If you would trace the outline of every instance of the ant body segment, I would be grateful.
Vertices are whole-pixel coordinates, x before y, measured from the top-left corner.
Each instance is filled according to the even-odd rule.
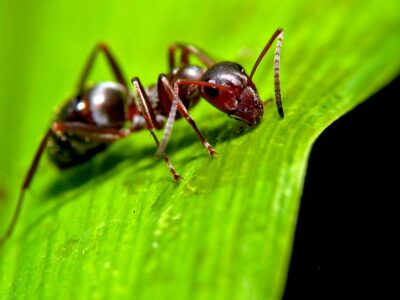
[[[61,108],[41,141],[23,182],[12,219],[5,233],[0,239],[0,247],[11,235],[17,222],[22,206],[25,192],[29,187],[43,153],[46,148],[52,162],[61,169],[71,167],[84,162],[98,153],[106,149],[108,145],[115,141],[126,137],[134,132],[147,128],[158,147],[157,155],[163,157],[175,182],[183,178],[176,172],[170,160],[164,151],[168,142],[175,119],[182,117],[189,123],[211,156],[216,154],[214,149],[203,136],[188,112],[202,97],[219,110],[252,126],[258,123],[263,115],[263,104],[252,79],[256,69],[273,42],[277,39],[274,61],[274,78],[276,105],[281,119],[284,115],[281,100],[280,85],[280,52],[284,29],[278,28],[269,40],[258,57],[249,76],[239,64],[231,62],[217,63],[192,45],[174,44],[168,48],[169,71],[166,75],[160,74],[155,85],[144,88],[137,76],[131,80],[136,94],[130,94],[124,75],[106,44],[98,44],[90,55],[79,80],[75,96],[67,100]],[[84,86],[98,52],[104,54],[115,78],[116,82],[101,82],[89,87]],[[204,67],[194,65],[189,62],[189,55],[197,57]],[[160,143],[154,132],[165,127],[163,138]],[[175,59],[180,50],[180,60],[177,66]]]

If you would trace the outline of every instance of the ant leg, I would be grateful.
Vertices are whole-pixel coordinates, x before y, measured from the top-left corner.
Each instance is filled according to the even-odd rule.
[[[98,142],[108,143],[124,138],[130,134],[134,130],[125,128],[119,129],[114,129],[100,128],[93,125],[89,125],[85,123],[77,122],[54,122],[51,127],[54,132],[58,134],[68,133],[87,139]]]
[[[197,126],[192,118],[189,114],[186,108],[182,102],[179,98],[179,85],[189,85],[206,86],[216,88],[229,90],[229,87],[224,86],[216,84],[206,82],[189,80],[177,80],[173,87],[165,75],[161,74],[158,80],[163,86],[168,95],[168,99],[171,103],[171,109],[168,118],[165,132],[163,137],[162,142],[158,149],[157,153],[163,152],[168,142],[169,138],[171,134],[173,122],[175,121],[176,110],[178,110],[182,117],[190,124],[205,147],[209,153],[212,157],[217,154],[216,152],[209,142],[206,140],[197,127]]]
[[[117,81],[122,85],[128,90],[128,87],[126,82],[125,77],[122,73],[121,69],[105,43],[100,43],[93,49],[86,63],[80,78],[78,82],[78,92],[80,93],[83,91],[85,82],[89,74],[91,69],[92,69],[95,58],[100,50],[104,54],[107,60],[111,67],[111,69]]]
[[[204,53],[194,46],[181,44],[173,44],[169,47],[168,51],[169,63],[170,73],[176,67],[175,60],[175,54],[179,48],[181,51],[180,65],[188,65],[189,63],[189,54],[193,54],[194,55],[202,61],[207,68],[211,67],[215,62]]]
[[[133,132],[142,128],[131,128],[113,129],[99,128],[95,126],[83,123],[77,122],[55,122],[52,126],[52,130],[58,134],[69,133],[84,138],[88,138],[94,141],[108,143],[124,138],[129,135]],[[178,175],[167,156],[163,153],[163,157],[169,168],[171,173],[173,176],[175,181],[179,181],[182,177]],[[154,133],[154,131],[149,129],[153,137],[158,145],[158,141]]]
[[[19,217],[22,207],[24,200],[24,196],[25,192],[29,187],[33,177],[37,169],[39,162],[44,150],[45,150],[48,139],[51,134],[51,129],[49,129],[44,136],[41,141],[34,157],[29,168],[22,185],[17,202],[17,204],[13,214],[11,222],[8,226],[6,231],[0,239],[0,248],[4,244],[6,240],[10,237],[13,232]]]
[[[278,28],[267,43],[260,54],[250,73],[249,78],[251,80],[259,64],[270,47],[277,38],[277,43],[275,51],[274,60],[274,78],[275,94],[276,104],[280,117],[282,118],[284,117],[284,113],[282,105],[281,97],[280,82],[280,56],[281,48],[283,37],[284,32],[282,28]]]
[[[160,146],[158,139],[154,132],[155,127],[157,130],[161,127],[157,121],[153,110],[150,103],[147,95],[138,77],[134,77],[131,81],[134,87],[136,92],[139,105],[146,123],[147,128],[152,136],[155,142],[158,147]],[[174,180],[178,182],[182,178],[175,170],[170,160],[163,150],[160,154],[161,154],[169,169],[174,178]]]

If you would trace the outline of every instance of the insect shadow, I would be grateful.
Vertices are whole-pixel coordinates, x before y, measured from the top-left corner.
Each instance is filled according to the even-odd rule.
[[[60,175],[53,179],[44,190],[44,194],[38,197],[45,199],[55,199],[66,194],[70,194],[70,198],[75,198],[71,191],[75,190],[78,194],[81,188],[95,180],[100,184],[112,177],[118,172],[121,165],[128,166],[130,163],[135,164],[147,157],[154,157],[150,161],[135,168],[136,173],[153,168],[155,165],[160,163],[160,159],[155,159],[155,148],[151,146],[143,147],[138,147],[130,146],[129,143],[119,142],[124,144],[122,148],[121,145],[112,145],[116,147],[100,154],[79,166],[60,172]],[[221,118],[220,124],[208,130],[205,130],[205,134],[214,145],[219,145],[249,133],[257,127],[249,127],[235,120],[231,120],[227,122],[225,118]],[[198,144],[198,138],[194,135],[184,135],[180,138],[171,140],[168,146],[172,153],[177,153],[181,149],[187,148],[194,144]],[[200,147],[196,152],[176,161],[179,164],[185,164],[197,159],[204,157],[204,153]],[[165,180],[173,184],[168,175],[166,173]],[[141,176],[138,173],[137,177]]]
[[[35,195],[34,198],[39,198],[39,202],[52,202],[52,205],[46,209],[29,224],[21,235],[21,237],[28,236],[30,232],[45,220],[49,216],[53,215],[63,207],[79,198],[76,196],[94,180],[100,184],[119,172],[119,168],[127,164],[136,162],[144,157],[154,157],[155,153],[155,148],[151,146],[132,149],[127,142],[128,145],[107,151],[88,161],[81,165],[62,172],[55,178],[51,181],[40,195]],[[256,128],[247,126],[234,120],[227,121],[223,117],[220,124],[208,130],[205,130],[206,135],[215,145],[219,145],[247,134]],[[169,148],[175,152],[185,147],[189,147],[193,144],[199,144],[195,135],[183,135],[182,137],[171,141]],[[196,154],[190,155],[177,162],[183,164],[187,163],[205,156],[201,148]],[[142,165],[134,171],[139,171],[153,168],[155,164],[161,163],[160,160],[152,159],[149,163]],[[166,173],[165,180],[171,184],[175,184]]]

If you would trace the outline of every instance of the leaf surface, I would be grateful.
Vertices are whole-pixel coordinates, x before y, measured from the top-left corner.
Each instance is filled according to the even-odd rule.
[[[159,73],[166,72],[166,48],[175,41],[194,44],[204,49],[217,60],[232,60],[241,63],[249,72],[263,46],[277,27],[285,28],[281,59],[283,103],[286,115],[281,121],[273,104],[267,104],[262,122],[255,128],[249,128],[221,114],[204,101],[191,111],[199,128],[220,154],[214,159],[210,158],[188,125],[182,119],[176,123],[167,151],[175,167],[185,179],[179,185],[173,182],[164,163],[155,159],[155,146],[148,132],[143,131],[113,145],[105,152],[77,168],[59,172],[44,157],[29,192],[15,234],[0,251],[0,294],[1,298],[84,299],[92,298],[149,299],[280,299],[284,288],[308,155],[315,139],[330,124],[399,74],[400,22],[400,6],[398,1],[305,1],[295,4],[289,1],[233,1],[218,3],[203,1],[176,1],[172,3],[158,0],[153,2],[59,1],[1,1],[0,18],[1,45],[0,136],[0,226],[4,231],[11,216],[18,190],[41,136],[50,122],[56,106],[71,95],[88,54],[97,42],[106,40],[128,77],[139,76],[145,84],[154,83]],[[272,50],[257,71],[255,78],[261,96],[265,99],[273,98]],[[111,79],[104,59],[99,59],[91,78],[93,82]]]

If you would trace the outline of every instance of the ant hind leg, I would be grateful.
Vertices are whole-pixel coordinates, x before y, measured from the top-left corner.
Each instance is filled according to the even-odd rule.
[[[25,192],[29,187],[34,175],[36,171],[41,157],[46,147],[48,139],[50,136],[52,131],[53,130],[49,129],[44,136],[41,141],[29,168],[27,173],[26,173],[24,181],[19,193],[19,197],[18,198],[16,207],[10,223],[9,224],[4,234],[0,239],[0,248],[12,234],[14,230],[20,214],[24,200]]]
[[[116,60],[105,43],[98,43],[92,51],[85,65],[78,83],[77,89],[79,94],[84,90],[84,85],[93,66],[95,58],[100,51],[104,54],[107,60],[110,65],[112,73],[114,74],[116,80],[128,90],[127,81],[126,83],[125,77],[122,73],[121,69],[118,64]]]

